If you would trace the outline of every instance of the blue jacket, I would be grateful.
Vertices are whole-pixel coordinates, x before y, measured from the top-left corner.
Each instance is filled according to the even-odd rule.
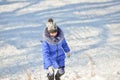
[[[58,33],[57,37],[53,38],[50,37],[46,29],[45,30],[43,35],[44,39],[42,43],[42,52],[44,64],[44,68],[46,69],[50,66],[54,66],[52,67],[57,68],[64,67],[65,65],[65,51],[66,53],[70,51],[70,50],[66,41],[63,34],[62,30],[58,27]]]

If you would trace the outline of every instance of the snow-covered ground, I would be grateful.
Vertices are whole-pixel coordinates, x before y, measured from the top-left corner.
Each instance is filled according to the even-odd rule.
[[[41,49],[41,45],[40,40],[42,40],[42,35],[43,29],[48,18],[52,17],[53,18],[54,18],[59,27],[63,29],[66,39],[68,42],[70,46],[72,55],[70,59],[66,59],[66,71],[65,75],[61,77],[62,79],[63,80],[120,80],[120,24],[120,1],[118,0],[0,0],[0,80],[30,80],[29,77],[33,80],[46,80],[44,76],[44,71],[42,61]]]

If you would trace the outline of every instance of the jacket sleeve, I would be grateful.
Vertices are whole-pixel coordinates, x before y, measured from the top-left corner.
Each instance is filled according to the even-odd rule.
[[[70,49],[64,37],[63,41],[62,46],[64,50],[66,53],[70,51]]]
[[[49,47],[47,43],[48,42],[43,41],[42,44],[42,52],[44,64],[44,68],[47,69],[50,65],[51,67],[51,63],[49,55]]]

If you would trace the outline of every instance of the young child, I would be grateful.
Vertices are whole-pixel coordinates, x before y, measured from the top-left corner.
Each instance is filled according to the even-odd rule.
[[[65,69],[65,52],[68,58],[69,56],[70,58],[70,48],[69,48],[67,43],[64,37],[63,31],[59,28],[53,20],[51,17],[46,24],[46,27],[43,34],[42,50],[43,59],[44,63],[44,68],[48,70],[47,76],[48,78],[48,80],[54,80],[54,76],[55,78],[55,80],[60,80],[60,78],[65,72],[64,67]],[[57,69],[56,75],[54,69]]]

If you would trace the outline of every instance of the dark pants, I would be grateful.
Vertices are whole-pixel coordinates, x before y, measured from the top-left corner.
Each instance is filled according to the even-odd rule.
[[[60,68],[57,70],[56,74],[54,75],[54,73],[52,74],[49,73],[47,74],[48,80],[54,80],[54,77],[55,77],[55,80],[62,80],[60,78],[66,72],[64,71],[64,67]],[[53,72],[54,72],[54,71]]]

